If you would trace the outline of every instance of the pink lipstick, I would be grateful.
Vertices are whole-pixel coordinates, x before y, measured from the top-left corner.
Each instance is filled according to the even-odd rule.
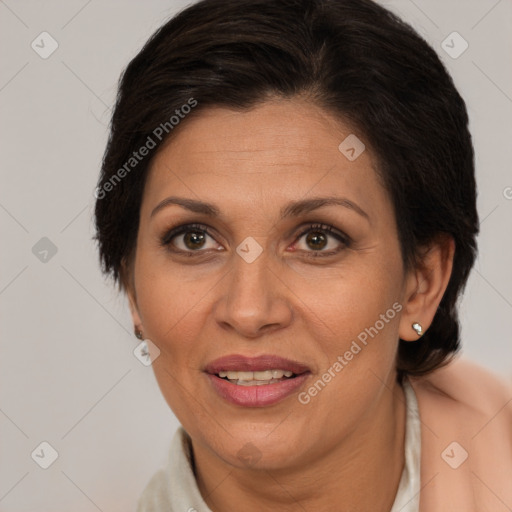
[[[311,373],[310,368],[301,363],[273,355],[264,355],[256,357],[250,357],[236,354],[217,359],[208,364],[204,370],[213,388],[220,397],[233,404],[245,407],[265,407],[276,403],[291,395],[300,388]]]

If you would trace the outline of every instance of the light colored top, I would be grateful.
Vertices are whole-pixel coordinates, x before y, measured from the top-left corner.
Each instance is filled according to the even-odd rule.
[[[419,512],[420,482],[421,444],[421,430],[419,413],[417,399],[414,391],[407,379],[404,379],[404,388],[407,412],[406,417],[405,452],[405,463],[396,497],[392,508],[390,512]]]
[[[175,434],[171,443],[167,467],[156,472],[148,483],[139,500],[136,512],[212,512],[204,501],[199,491],[192,467],[190,438],[181,426]],[[405,463],[394,504],[390,512],[419,512],[421,432],[417,400],[414,390],[405,378],[404,385],[407,412],[406,417],[405,452]]]

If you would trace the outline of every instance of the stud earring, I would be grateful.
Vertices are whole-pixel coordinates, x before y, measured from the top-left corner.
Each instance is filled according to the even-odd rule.
[[[140,329],[135,329],[135,335],[139,340],[143,340],[143,335],[142,331],[138,330]]]
[[[416,322],[415,321],[412,325],[412,329],[416,332],[417,335],[421,337],[423,333],[423,328],[420,323]]]

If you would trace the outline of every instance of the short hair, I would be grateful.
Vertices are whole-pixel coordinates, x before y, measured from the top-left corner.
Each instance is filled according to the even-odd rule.
[[[271,98],[303,97],[359,131],[377,156],[377,171],[392,201],[405,269],[416,263],[418,250],[442,234],[449,234],[455,242],[454,264],[449,283],[432,323],[419,342],[408,343],[400,339],[396,363],[398,376],[426,374],[447,363],[460,347],[460,329],[456,302],[463,290],[476,256],[476,236],[479,230],[473,150],[466,107],[451,78],[435,51],[409,25],[372,0],[202,0],[179,13],[156,31],[122,73],[97,190],[95,211],[96,233],[102,269],[124,288],[123,262],[129,261],[136,246],[141,200],[149,165],[163,143],[191,118],[213,105],[245,112]],[[147,144],[152,139],[151,155],[126,167],[136,150]],[[185,105],[193,106],[183,121],[170,120]]]

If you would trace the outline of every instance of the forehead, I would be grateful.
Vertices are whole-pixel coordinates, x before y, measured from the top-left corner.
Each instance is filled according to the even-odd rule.
[[[181,194],[190,197],[243,206],[247,202],[269,208],[292,199],[329,193],[349,194],[363,202],[385,202],[387,198],[375,171],[375,160],[368,146],[363,151],[364,137],[360,134],[356,136],[350,126],[333,117],[314,105],[298,100],[279,100],[265,103],[251,110],[241,112],[219,107],[206,109],[184,123],[169,142],[160,149],[152,164],[145,187],[144,202],[154,204],[169,195]]]

